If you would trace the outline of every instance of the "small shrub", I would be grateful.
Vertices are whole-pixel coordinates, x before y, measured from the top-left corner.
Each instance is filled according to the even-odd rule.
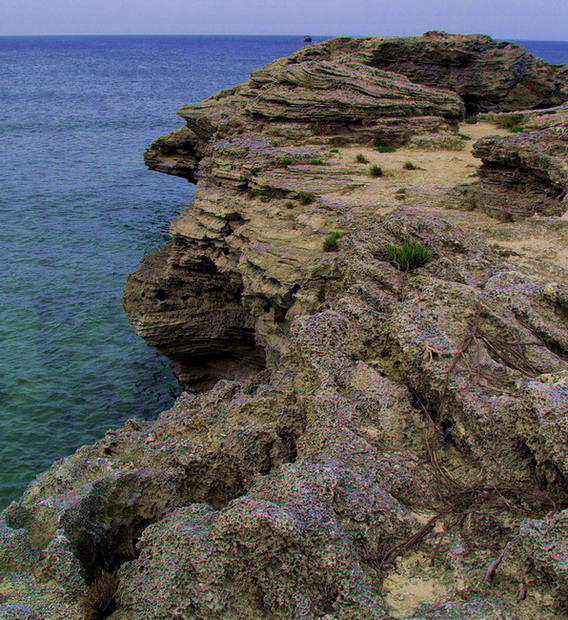
[[[355,160],[356,163],[369,163],[369,161],[367,157],[364,154],[360,153],[356,155]]]
[[[398,188],[396,192],[395,193],[395,198],[398,200],[404,200],[407,196],[407,188],[403,186],[399,188]]]
[[[85,620],[101,620],[108,617],[112,612],[116,605],[115,597],[118,589],[119,581],[115,575],[104,571],[97,580],[91,585],[80,603],[82,613]]]
[[[377,137],[374,140],[374,146],[377,147],[386,147],[388,146],[383,138]]]
[[[478,114],[473,114],[469,115],[464,118],[464,122],[468,124],[476,124],[478,121]]]
[[[417,166],[409,161],[408,161],[404,163],[403,168],[406,170],[417,170],[420,168]]]
[[[517,126],[519,125],[509,128],[509,130],[510,132],[515,133],[519,133],[524,131],[524,128],[521,126]]]
[[[314,194],[302,191],[298,193],[298,198],[299,202],[303,205],[306,205],[311,204],[314,200]]]
[[[392,147],[382,146],[380,146],[373,149],[381,153],[391,153],[396,151],[396,148]]]
[[[380,177],[384,176],[384,174],[382,168],[378,165],[371,165],[369,169],[369,175],[372,177]]]
[[[315,158],[314,159],[310,159],[307,163],[311,165],[326,165],[326,162],[320,158]]]
[[[501,128],[511,130],[520,126],[524,120],[524,115],[519,113],[514,113],[510,114],[504,114],[496,117],[492,119],[495,124],[496,125]]]
[[[346,233],[340,230],[336,230],[329,233],[325,238],[323,244],[323,250],[327,252],[334,252],[338,250],[338,240],[343,237]]]
[[[277,162],[276,162],[279,167],[286,167],[295,163],[295,161],[292,157],[284,156],[286,157],[281,157],[277,159]]]
[[[458,135],[461,139],[466,140],[471,140],[472,138],[472,137],[466,134],[460,133],[458,133]]]
[[[338,148],[332,148],[331,150],[330,148],[330,153],[338,153],[340,152]]]
[[[403,271],[410,271],[427,263],[432,259],[432,254],[428,248],[418,241],[411,241],[403,243],[399,246],[395,246],[388,244],[385,246],[384,251],[386,258],[397,266],[397,268]]]

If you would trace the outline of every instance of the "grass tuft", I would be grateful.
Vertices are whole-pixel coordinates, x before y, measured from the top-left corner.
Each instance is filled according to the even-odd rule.
[[[356,155],[355,160],[356,163],[369,163],[369,161],[367,157],[364,154],[360,153]]]
[[[385,246],[384,251],[386,258],[393,263],[396,267],[402,271],[411,271],[416,268],[421,267],[432,259],[432,254],[428,248],[419,241],[409,241],[397,246],[389,244]]]
[[[382,146],[378,146],[380,147],[375,147],[374,151],[375,150],[381,153],[391,153],[396,151],[396,148],[392,147]]]
[[[461,133],[458,133],[458,135],[461,139],[466,140],[470,140],[473,138],[470,135]]]
[[[406,170],[417,170],[421,169],[410,161],[408,161],[404,163],[403,168]]]
[[[102,572],[99,578],[92,584],[83,598],[80,605],[84,620],[102,620],[110,615],[113,611],[116,605],[116,596],[119,584],[118,578],[113,574],[106,572]]]
[[[384,173],[382,169],[379,165],[371,165],[369,169],[369,175],[372,177],[380,177],[384,176]]]
[[[334,252],[338,250],[338,243],[339,239],[346,235],[345,231],[336,230],[329,233],[325,238],[323,244],[323,250],[327,252]]]
[[[478,114],[472,114],[465,117],[464,122],[468,124],[476,124],[478,121]]]

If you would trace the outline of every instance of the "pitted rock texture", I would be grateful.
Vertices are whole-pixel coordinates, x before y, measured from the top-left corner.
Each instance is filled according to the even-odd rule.
[[[189,126],[157,140],[145,155],[149,167],[198,182],[192,206],[171,226],[173,240],[130,277],[124,301],[138,333],[172,358],[188,391],[154,422],[133,421],[54,465],[32,483],[23,497],[3,512],[0,530],[0,616],[57,620],[85,618],[80,602],[105,571],[119,578],[118,591],[106,616],[112,620],[185,619],[349,619],[496,618],[523,620],[564,617],[567,551],[568,290],[565,282],[524,271],[473,230],[482,215],[403,206],[353,196],[381,196],[389,177],[372,179],[329,148],[386,140],[418,149],[456,143],[456,123],[465,109],[456,94],[419,86],[400,75],[368,67],[372,49],[384,40],[335,40],[306,49],[255,74],[250,82],[181,111]],[[431,252],[426,263],[405,272],[389,255],[388,247],[419,241]],[[340,234],[332,251],[323,244],[332,231]]]
[[[174,408],[152,423],[133,422],[56,465],[32,485],[23,499],[5,511],[6,530],[15,542],[29,535],[29,542],[12,545],[12,566],[30,566],[36,580],[24,582],[8,568],[9,601],[29,605],[39,613],[55,619],[80,586],[95,579],[100,569],[119,570],[118,606],[110,618],[315,618],[326,614],[331,618],[443,617],[443,609],[461,610],[462,617],[481,618],[488,608],[505,617],[561,617],[563,554],[527,574],[529,597],[517,602],[519,582],[505,572],[488,585],[483,574],[504,549],[511,567],[544,553],[537,536],[517,545],[536,522],[560,518],[546,515],[565,503],[567,466],[562,446],[568,400],[568,326],[561,293],[512,271],[487,245],[438,218],[416,209],[401,209],[392,215],[355,222],[338,260],[340,282],[319,311],[293,320],[287,350],[277,370],[265,370],[250,382],[222,381],[206,394],[180,397]],[[504,493],[521,488],[508,510],[490,505],[473,511],[461,528],[452,525],[461,513],[437,517],[444,526],[393,554],[399,543],[410,540],[436,512],[440,485],[428,456],[434,448],[439,461],[466,486],[483,483]],[[403,274],[383,256],[384,246],[415,238],[430,247],[434,260],[419,269]],[[405,579],[418,593],[413,607],[400,603],[398,579]],[[45,559],[58,537],[65,541],[55,562]],[[70,548],[77,565],[64,560]],[[460,551],[473,536],[476,546]]]

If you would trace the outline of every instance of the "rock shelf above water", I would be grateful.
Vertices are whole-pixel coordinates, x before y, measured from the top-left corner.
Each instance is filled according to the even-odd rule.
[[[197,182],[194,201],[171,226],[172,241],[129,277],[124,302],[138,334],[172,359],[187,391],[154,422],[133,421],[55,464],[4,512],[0,535],[1,617],[80,619],[85,592],[108,571],[119,581],[107,616],[113,620],[188,619],[508,618],[562,617],[567,592],[568,526],[568,303],[565,204],[566,185],[565,106],[539,112],[525,108],[559,105],[566,99],[566,68],[552,68],[516,46],[485,37],[431,34],[408,39],[338,39],[308,47],[253,74],[248,82],[179,111],[187,126],[154,141],[145,155],[149,168]],[[522,102],[525,133],[512,135],[485,120],[474,128],[481,138],[474,150],[483,160],[478,174],[459,123],[473,103],[479,109],[507,112]],[[493,195],[538,193],[547,205],[538,215],[508,207],[510,221],[496,222]],[[388,251],[412,241],[428,249],[428,259],[405,272]],[[557,254],[538,258],[510,239],[538,240],[540,234]],[[381,174],[369,175],[369,165],[379,166]]]

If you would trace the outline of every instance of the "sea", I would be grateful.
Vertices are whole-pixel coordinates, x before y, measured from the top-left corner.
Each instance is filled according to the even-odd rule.
[[[19,497],[34,476],[48,468],[52,462],[102,437],[106,430],[119,427],[129,418],[151,419],[171,404],[179,391],[168,362],[136,336],[121,305],[126,274],[137,269],[142,256],[159,248],[168,238],[169,224],[190,202],[193,187],[184,180],[145,170],[141,154],[151,141],[183,124],[174,112],[183,104],[199,101],[218,91],[246,80],[250,72],[305,45],[302,36],[40,36],[0,38],[0,510]],[[552,63],[568,63],[568,42],[521,41],[531,51]]]

